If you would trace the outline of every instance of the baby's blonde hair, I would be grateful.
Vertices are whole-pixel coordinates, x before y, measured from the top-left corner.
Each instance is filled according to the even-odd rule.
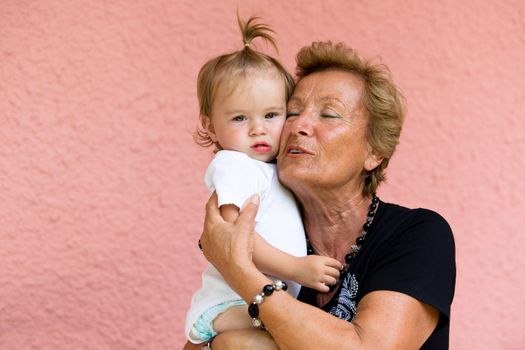
[[[279,76],[282,77],[285,88],[286,96],[284,96],[287,101],[294,89],[294,79],[281,64],[274,58],[252,48],[252,41],[256,38],[260,37],[269,43],[278,51],[275,41],[271,34],[276,32],[264,23],[257,23],[259,17],[251,17],[245,22],[237,16],[238,24],[242,35],[243,45],[243,49],[231,53],[218,56],[206,62],[201,69],[198,76],[197,85],[197,92],[200,110],[200,125],[194,135],[195,142],[204,147],[215,145],[216,149],[221,149],[220,145],[212,140],[205,127],[206,118],[211,117],[213,103],[219,88],[225,81],[235,79],[239,77],[245,77],[248,70],[268,70],[275,69]]]

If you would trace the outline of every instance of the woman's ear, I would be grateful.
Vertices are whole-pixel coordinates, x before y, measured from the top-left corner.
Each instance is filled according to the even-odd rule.
[[[210,117],[201,115],[201,118],[203,125],[204,128],[208,134],[210,138],[213,142],[217,142],[217,138],[215,133],[213,125],[211,121]]]
[[[364,163],[364,167],[366,171],[371,171],[375,169],[376,167],[380,165],[383,160],[383,157],[379,156],[375,151],[370,148],[367,156]]]

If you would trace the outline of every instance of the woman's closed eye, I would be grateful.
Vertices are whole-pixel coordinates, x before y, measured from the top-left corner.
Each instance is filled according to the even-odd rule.
[[[300,114],[299,112],[295,111],[289,111],[288,113],[287,111],[286,117],[287,119],[291,117],[299,116]]]
[[[326,118],[341,118],[340,116],[334,113],[323,113],[322,112],[321,117]]]
[[[322,118],[341,118],[341,115],[335,111],[334,110],[333,108],[325,108],[323,109],[322,109],[320,114]]]

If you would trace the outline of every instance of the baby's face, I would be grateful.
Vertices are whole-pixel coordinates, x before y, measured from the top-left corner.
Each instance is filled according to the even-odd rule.
[[[280,137],[286,117],[286,100],[285,86],[282,78],[275,71],[254,71],[246,73],[246,77],[239,77],[229,84],[220,86],[215,97],[212,109],[212,114],[207,129],[213,141],[217,142],[221,145],[222,149],[242,152],[255,159],[266,162],[273,160],[278,153]]]

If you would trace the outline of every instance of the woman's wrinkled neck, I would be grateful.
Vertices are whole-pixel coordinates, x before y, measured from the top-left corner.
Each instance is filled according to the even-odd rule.
[[[361,188],[350,189],[340,188],[333,191],[324,189],[305,191],[304,193],[298,192],[297,197],[302,206],[304,223],[308,238],[316,254],[329,256],[342,261],[350,249],[350,247],[361,233],[366,217],[371,198],[370,196],[363,196]]]

